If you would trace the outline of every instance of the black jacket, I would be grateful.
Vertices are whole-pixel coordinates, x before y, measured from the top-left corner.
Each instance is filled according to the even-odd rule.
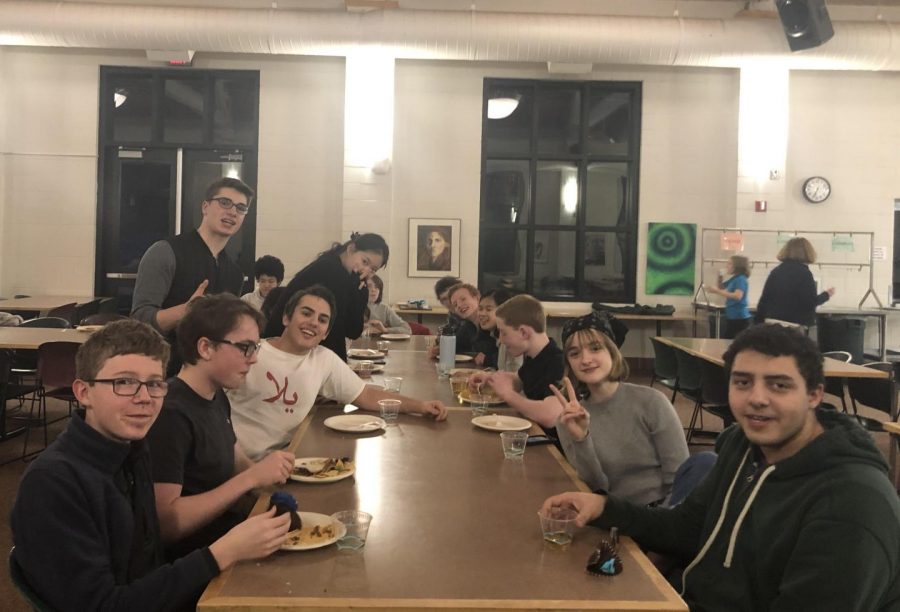
[[[830,299],[828,293],[824,292],[817,295],[815,281],[807,265],[795,260],[786,260],[771,271],[766,281],[756,309],[755,320],[760,323],[770,318],[808,326],[815,325],[815,308]]]
[[[210,580],[218,574],[218,566],[208,549],[197,550],[172,564],[164,565],[147,450],[143,441],[121,444],[108,439],[91,428],[79,413],[73,417],[66,430],[27,469],[20,484],[11,519],[16,558],[32,588],[55,610],[126,610],[131,611],[174,610],[192,607]]]
[[[338,253],[330,251],[323,254],[295,275],[282,294],[266,327],[264,336],[268,338],[280,336],[284,328],[281,315],[290,296],[300,290],[319,284],[331,290],[335,298],[337,311],[332,314],[332,326],[328,335],[321,344],[330,349],[345,361],[347,358],[345,338],[356,339],[362,334],[364,313],[368,300],[368,291],[366,286],[359,287],[360,282],[358,274],[349,272],[343,267]]]

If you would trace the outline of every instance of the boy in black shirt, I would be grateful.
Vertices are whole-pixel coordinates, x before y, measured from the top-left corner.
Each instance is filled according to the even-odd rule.
[[[505,345],[510,356],[524,355],[524,363],[516,374],[509,372],[478,373],[469,378],[470,387],[476,388],[487,382],[502,400],[522,414],[547,429],[552,430],[559,412],[558,402],[542,400],[553,397],[549,384],[556,384],[562,379],[564,371],[564,360],[562,351],[546,333],[546,316],[540,301],[529,295],[518,295],[506,301],[496,309],[497,328],[499,332],[499,342]]]

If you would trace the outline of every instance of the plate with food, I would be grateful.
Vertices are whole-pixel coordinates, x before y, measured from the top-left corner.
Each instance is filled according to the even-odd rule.
[[[473,361],[474,357],[470,355],[460,354],[456,354],[455,359],[456,362],[468,362]]]
[[[372,374],[381,373],[384,369],[384,365],[377,363],[372,363],[372,368],[368,371]],[[355,372],[359,373],[363,366],[360,361],[356,361],[349,364],[351,369]]]
[[[336,542],[346,534],[346,526],[329,516],[322,514],[302,511],[298,513],[302,524],[301,528],[288,532],[286,542],[281,546],[281,550],[294,551],[311,550],[327,546]]]
[[[385,357],[385,353],[384,352],[372,349],[365,349],[355,348],[347,351],[348,356],[355,359],[364,359],[368,360],[373,359],[379,359]]]
[[[75,328],[77,331],[89,333],[95,332],[103,328],[103,325],[80,325]]]
[[[499,405],[504,403],[502,399],[493,394],[486,394],[482,396],[487,405]],[[473,400],[471,391],[467,388],[459,393],[459,399],[464,402],[471,403]]]
[[[388,340],[406,340],[410,339],[411,335],[407,334],[397,333],[385,333],[381,335],[381,339]]]
[[[338,481],[352,476],[355,472],[355,463],[348,457],[335,458],[319,457],[295,458],[294,468],[290,476],[291,480],[308,483],[328,483]]]
[[[379,417],[373,415],[361,414],[345,414],[327,418],[324,422],[325,426],[338,431],[352,433],[366,433],[386,428],[386,422]]]
[[[526,431],[532,427],[532,423],[528,420],[517,417],[501,415],[487,415],[472,418],[471,423],[476,426],[491,431]]]

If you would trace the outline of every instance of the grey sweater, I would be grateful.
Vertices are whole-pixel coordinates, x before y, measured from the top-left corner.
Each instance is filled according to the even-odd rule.
[[[368,307],[370,311],[370,320],[377,320],[381,322],[385,325],[387,333],[392,333],[411,334],[411,329],[409,324],[405,321],[387,304],[382,302],[375,304],[369,303]]]
[[[589,398],[582,403],[590,416],[589,433],[583,441],[575,441],[565,426],[557,420],[557,431],[566,456],[569,461],[592,490],[601,490],[638,504],[647,504],[665,499],[670,493],[675,473],[689,455],[681,423],[674,408],[660,392],[652,388],[620,382],[619,388],[608,400],[592,403]]]

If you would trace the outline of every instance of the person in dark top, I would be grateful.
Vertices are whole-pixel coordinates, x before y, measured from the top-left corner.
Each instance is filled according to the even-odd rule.
[[[773,269],[766,280],[756,309],[755,320],[759,323],[769,320],[783,321],[807,327],[815,325],[815,308],[826,302],[835,292],[833,286],[816,295],[816,284],[808,266],[816,261],[816,253],[814,248],[806,238],[796,237],[789,240],[778,253],[777,257],[782,263]]]
[[[469,383],[475,390],[484,384],[489,384],[500,398],[510,406],[551,432],[560,410],[549,385],[559,383],[564,374],[564,360],[562,351],[546,333],[546,316],[540,301],[531,296],[522,294],[511,298],[496,309],[497,326],[500,340],[511,356],[524,355],[524,361],[517,373],[499,371],[490,373],[480,372],[470,377]]]
[[[518,370],[522,363],[514,365],[518,358],[513,357],[508,359],[506,347],[499,344],[498,337],[497,322],[495,314],[497,307],[501,305],[511,297],[510,291],[502,288],[498,288],[483,292],[478,303],[477,316],[477,322],[482,334],[488,338],[492,344],[486,347],[484,360],[478,364],[488,368],[493,368],[506,371]]]
[[[458,318],[452,326],[456,339],[456,353],[475,353],[475,360],[478,365],[483,365],[485,354],[495,351],[496,344],[487,332],[483,334],[478,323],[478,305],[480,298],[480,291],[474,286],[467,283],[459,283],[448,289],[448,295],[453,311]]]
[[[244,275],[225,250],[227,243],[240,229],[254,197],[254,191],[239,179],[222,178],[215,181],[208,187],[201,208],[203,217],[199,228],[155,243],[146,251],[139,265],[132,302],[131,316],[150,325],[165,335],[174,349],[176,326],[185,313],[189,301],[206,293],[229,293],[240,296]],[[174,351],[169,366],[169,375],[174,374],[181,363]]]
[[[252,491],[257,488],[285,482],[293,469],[294,455],[285,451],[276,451],[255,462],[249,459],[238,444],[232,425],[230,404],[223,389],[239,388],[257,357],[261,315],[253,306],[228,293],[194,299],[178,327],[178,347],[185,363],[177,377],[169,379],[169,391],[158,419],[148,435],[153,467],[157,511],[168,558],[177,558],[196,548],[207,545],[245,519],[255,501]]]
[[[617,527],[646,549],[672,557],[686,566],[681,578],[682,594],[691,611],[817,610],[892,611],[900,610],[900,501],[889,479],[887,463],[868,433],[850,416],[821,408],[824,382],[822,358],[814,342],[796,330],[777,325],[756,325],[739,334],[723,356],[730,407],[738,424],[725,430],[716,442],[718,459],[704,480],[675,508],[649,508],[609,495],[572,492],[550,497],[540,510],[544,515],[554,507],[575,508],[577,526],[589,522],[601,528]]]
[[[196,549],[172,564],[165,564],[157,519],[149,456],[144,437],[159,413],[168,386],[163,377],[170,346],[148,325],[132,320],[114,322],[93,334],[78,350],[73,390],[84,410],[78,410],[63,433],[27,468],[19,487],[11,518],[14,549],[11,562],[18,564],[31,588],[54,610],[166,610],[192,608],[208,581],[238,560],[264,557],[280,547],[287,533],[290,517],[266,513],[248,520],[207,547]]]
[[[287,286],[275,308],[275,312],[283,312],[288,299],[299,290],[318,284],[327,287],[335,295],[337,310],[332,317],[333,323],[330,333],[321,344],[335,352],[342,360],[347,361],[346,338],[358,339],[364,330],[363,316],[368,300],[368,291],[366,280],[387,264],[389,256],[389,247],[380,235],[369,233],[360,235],[354,234],[348,242],[335,245],[297,273]],[[284,328],[281,317],[270,317],[263,333],[266,338],[280,336]]]

